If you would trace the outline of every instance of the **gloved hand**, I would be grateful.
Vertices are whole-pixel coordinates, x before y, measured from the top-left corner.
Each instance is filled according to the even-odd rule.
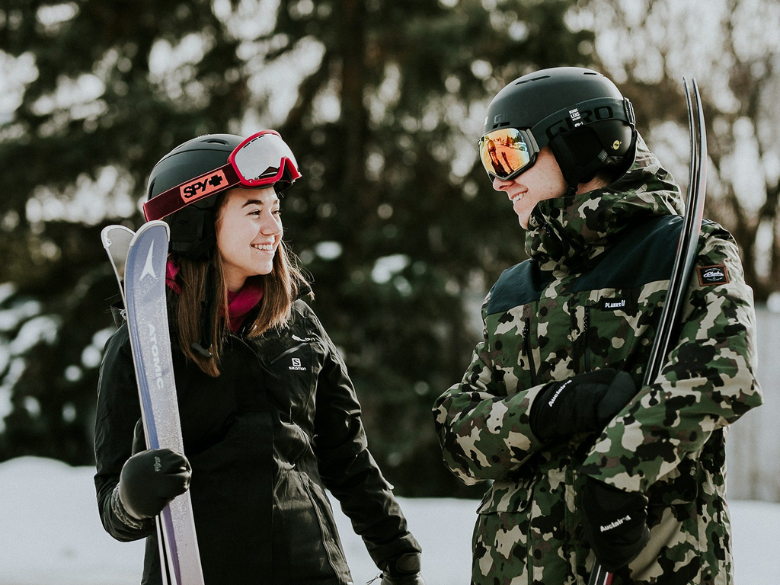
[[[145,450],[138,452],[144,446],[142,425],[139,420],[135,430],[133,445],[133,454],[125,463],[121,472],[118,488],[119,499],[126,512],[140,521],[158,515],[170,501],[188,489],[191,476],[191,467],[185,456],[168,449]]]
[[[391,558],[385,565],[382,575],[381,585],[426,585],[420,573],[421,567],[421,557],[420,553],[407,553],[396,557]]]
[[[530,424],[532,432],[544,442],[568,437],[577,433],[601,431],[616,414],[636,395],[637,388],[628,372],[606,368],[599,370],[577,375],[562,381],[548,383],[535,399],[530,412]]]
[[[647,523],[647,499],[643,494],[636,492],[626,492],[589,477],[585,486],[582,500],[584,539],[593,550],[597,558],[607,571],[613,572],[627,564],[637,557],[649,540],[650,535]]]

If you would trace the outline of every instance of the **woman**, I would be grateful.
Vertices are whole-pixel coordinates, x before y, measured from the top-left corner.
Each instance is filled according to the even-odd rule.
[[[124,323],[107,343],[100,379],[96,428],[97,492],[102,524],[113,537],[125,541],[147,538],[143,583],[162,583],[154,518],[170,500],[190,488],[205,583],[344,584],[352,582],[324,488],[337,497],[383,574],[383,584],[420,584],[420,547],[412,535],[390,488],[369,452],[355,392],[341,358],[313,311],[298,295],[309,288],[284,245],[278,195],[300,177],[293,154],[277,133],[265,130],[245,140],[233,135],[207,135],[185,142],[160,160],[151,173],[144,210],[148,220],[164,218],[172,228],[167,280],[174,367],[185,453],[164,450],[142,450],[140,411],[127,329]]]

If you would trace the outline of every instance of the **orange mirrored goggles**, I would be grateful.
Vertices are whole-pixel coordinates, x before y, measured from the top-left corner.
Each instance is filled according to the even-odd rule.
[[[498,178],[502,180],[512,180],[533,165],[539,150],[533,136],[529,131],[512,128],[505,128],[492,131],[482,137],[478,143],[480,159],[491,180]]]

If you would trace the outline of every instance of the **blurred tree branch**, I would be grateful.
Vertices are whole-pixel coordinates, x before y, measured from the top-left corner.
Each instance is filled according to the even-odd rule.
[[[773,107],[780,85],[776,69],[780,40],[770,33],[780,22],[780,5],[766,1],[730,0],[703,13],[698,5],[662,0],[631,2],[623,0],[589,0],[578,3],[580,10],[594,16],[596,39],[614,39],[597,45],[599,66],[609,75],[613,75],[634,104],[641,127],[647,130],[651,145],[668,154],[662,163],[677,166],[677,178],[684,186],[688,176],[679,160],[687,161],[687,152],[679,147],[679,133],[669,138],[668,121],[686,129],[687,119],[680,78],[695,76],[702,91],[708,134],[710,162],[707,214],[731,231],[739,243],[748,283],[753,287],[757,301],[765,301],[775,289],[780,275],[780,246],[778,218],[779,170],[774,170],[780,157],[780,143],[775,132],[768,131],[779,122]],[[755,189],[746,194],[745,186],[755,184]],[[755,149],[754,155],[746,156],[745,149]]]

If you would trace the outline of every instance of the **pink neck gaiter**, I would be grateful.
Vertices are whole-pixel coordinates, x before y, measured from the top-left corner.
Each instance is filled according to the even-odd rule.
[[[234,292],[228,291],[228,304],[229,324],[230,328],[234,333],[238,331],[246,317],[258,304],[262,300],[264,292],[262,281],[260,278],[249,278],[238,292]],[[166,285],[177,294],[181,294],[181,287],[177,280],[179,269],[172,261],[168,261],[166,269]]]

